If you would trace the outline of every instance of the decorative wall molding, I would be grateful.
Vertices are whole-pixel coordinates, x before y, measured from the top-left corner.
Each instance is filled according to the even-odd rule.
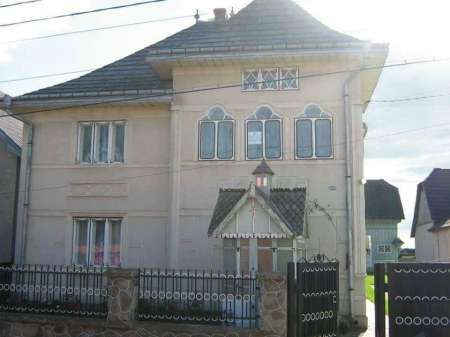
[[[104,197],[108,198],[121,197],[128,197],[128,182],[98,182],[92,181],[90,182],[71,182],[69,186],[69,190],[68,197]]]

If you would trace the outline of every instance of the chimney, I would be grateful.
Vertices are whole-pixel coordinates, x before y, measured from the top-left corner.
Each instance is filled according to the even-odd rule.
[[[226,8],[216,8],[214,9],[215,21],[217,23],[224,23],[226,22],[227,12]]]

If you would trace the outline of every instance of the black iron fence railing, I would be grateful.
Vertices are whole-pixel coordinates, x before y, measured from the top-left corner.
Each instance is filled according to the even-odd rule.
[[[255,275],[241,275],[234,273],[221,273],[209,272],[161,270],[157,269],[141,269],[139,273],[139,297],[137,313],[138,320],[150,320],[180,322],[184,323],[230,325],[246,328],[257,327],[258,313],[258,284]]]
[[[13,266],[0,266],[0,311],[24,313],[36,313],[86,317],[95,318],[105,318],[107,314],[107,283],[105,274],[106,268],[100,267],[59,266],[39,265],[15,265]]]

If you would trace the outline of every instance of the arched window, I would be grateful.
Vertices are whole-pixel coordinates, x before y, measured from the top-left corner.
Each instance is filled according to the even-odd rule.
[[[224,109],[216,106],[210,109],[207,115],[199,121],[199,160],[232,160],[234,157],[234,121],[232,117],[226,113]]]
[[[331,158],[333,154],[332,127],[332,119],[330,115],[323,111],[321,107],[315,104],[309,104],[305,109],[303,114],[295,121],[295,147],[296,151],[295,155],[297,159]]]
[[[248,160],[255,160],[264,158],[267,159],[280,159],[282,156],[282,130],[280,117],[273,113],[272,109],[266,106],[259,107],[254,114],[252,114],[246,122],[246,141],[247,139],[246,154]]]

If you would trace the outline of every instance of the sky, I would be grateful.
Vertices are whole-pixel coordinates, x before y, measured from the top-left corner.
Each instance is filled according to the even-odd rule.
[[[237,11],[247,5],[252,0],[168,0],[163,2],[114,11],[9,27],[0,27],[0,90],[14,96],[78,77],[83,73],[21,81],[7,82],[2,81],[26,77],[98,68],[186,28],[194,23],[194,18],[176,19],[122,28],[23,42],[9,42],[14,40],[59,33],[135,22],[194,15],[198,8],[202,20],[213,18],[212,9],[218,7],[233,8]],[[417,184],[426,178],[434,167],[448,168],[450,161],[450,61],[443,60],[434,63],[385,69],[381,76],[373,99],[386,100],[411,97],[437,96],[393,103],[371,103],[366,111],[364,118],[369,127],[365,147],[365,179],[383,179],[400,188],[406,218],[399,227],[400,236],[407,248],[415,245],[409,235],[413,212]],[[450,45],[448,41],[450,2],[446,0],[297,0],[296,2],[324,23],[332,28],[359,38],[376,42],[386,42],[390,44],[390,51],[387,63],[392,63],[434,58],[440,60],[450,57]],[[0,9],[0,24],[35,18],[136,2],[137,0],[45,0],[36,3]],[[0,6],[19,1],[15,0],[0,0]]]

